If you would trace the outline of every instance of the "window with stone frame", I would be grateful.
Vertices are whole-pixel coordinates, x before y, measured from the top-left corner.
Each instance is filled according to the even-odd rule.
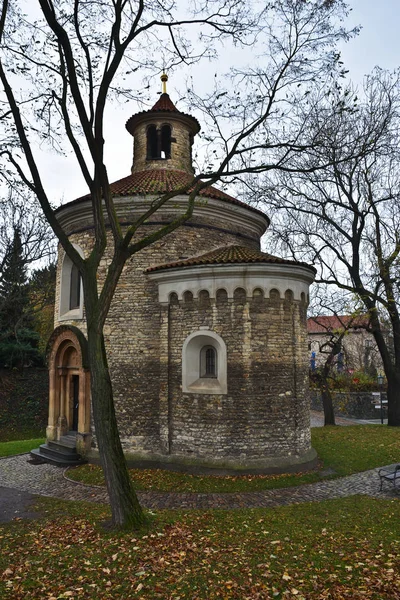
[[[73,263],[66,253],[62,261],[60,276],[59,301],[59,314],[58,319],[62,321],[65,320],[78,320],[83,319],[83,292],[82,279],[78,268]],[[77,245],[73,244],[74,248],[83,258],[84,254],[81,248]]]
[[[219,335],[212,331],[204,329],[194,332],[187,337],[182,348],[182,389],[184,393],[217,394],[227,394],[227,351],[225,342]]]

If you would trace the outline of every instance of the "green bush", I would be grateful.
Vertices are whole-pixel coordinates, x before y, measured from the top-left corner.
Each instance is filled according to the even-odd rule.
[[[361,392],[382,391],[379,386],[376,378],[363,371],[356,371],[352,373],[333,373],[328,380],[329,389],[333,391],[348,392]],[[320,389],[320,372],[318,369],[315,371],[310,373],[310,387],[313,389]],[[383,387],[384,391],[386,388],[386,383]]]

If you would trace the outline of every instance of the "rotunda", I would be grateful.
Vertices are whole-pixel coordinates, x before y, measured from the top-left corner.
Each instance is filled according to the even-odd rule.
[[[260,251],[260,239],[270,222],[264,213],[239,201],[212,185],[199,192],[192,217],[174,232],[134,255],[126,264],[113,299],[104,332],[122,446],[131,458],[175,464],[271,471],[303,468],[313,463],[316,455],[310,444],[306,318],[309,286],[316,274],[310,265],[282,259]],[[55,328],[49,344],[50,400],[47,442],[62,442],[68,434],[81,454],[90,459],[96,455],[96,435],[91,417],[90,379],[85,346],[85,309],[79,274],[61,248],[58,259]],[[132,174],[110,185],[121,226],[133,223],[160,194],[181,188],[193,179],[191,148],[200,126],[196,119],[176,109],[165,89],[152,109],[131,116],[125,127],[134,139]],[[59,207],[57,217],[81,256],[87,256],[94,241],[90,199],[86,196]],[[146,235],[172,220],[186,208],[189,194],[178,194],[144,222],[138,235]],[[110,258],[106,253],[98,276],[100,285]]]

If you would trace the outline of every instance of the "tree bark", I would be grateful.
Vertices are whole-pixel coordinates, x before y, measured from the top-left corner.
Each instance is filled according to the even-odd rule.
[[[141,508],[130,479],[126,462],[120,441],[115,411],[111,381],[104,344],[104,339],[102,331],[93,326],[88,326],[88,347],[91,381],[91,387],[94,423],[101,462],[104,472],[112,513],[112,525],[117,528],[130,529],[138,529],[146,522],[146,518]]]
[[[333,405],[332,396],[328,386],[327,381],[321,385],[321,394],[324,413],[324,426],[336,425],[335,421],[335,417]]]
[[[387,380],[388,418],[388,425],[393,426],[400,427],[400,373],[396,371],[390,373],[386,373]]]

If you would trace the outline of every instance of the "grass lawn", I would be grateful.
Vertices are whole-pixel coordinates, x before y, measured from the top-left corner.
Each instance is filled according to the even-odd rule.
[[[29,439],[16,441],[0,442],[0,457],[9,456],[28,452],[33,449],[36,448],[45,441],[43,438],[37,438],[35,439]]]
[[[38,438],[42,438],[44,434],[45,428],[41,427],[36,427],[14,428],[9,426],[7,427],[0,428],[0,443],[11,441],[28,440]]]
[[[286,487],[319,481],[321,477],[321,470],[333,469],[337,475],[343,476],[400,461],[400,428],[375,425],[358,426],[312,428],[312,444],[321,460],[321,466],[314,471],[289,475],[252,476],[233,476],[225,477],[189,475],[170,471],[132,469],[131,474],[136,490],[148,490],[194,492],[229,492],[250,491]],[[68,476],[75,480],[94,485],[105,485],[101,467],[86,465],[68,471]]]
[[[83,503],[41,499],[37,507],[45,516],[44,521],[19,521],[0,527],[0,597],[4,600],[54,600],[63,598],[112,600],[150,599],[171,600],[255,599],[340,600],[347,599],[391,600],[400,599],[400,537],[399,500],[378,500],[365,497],[352,497],[312,504],[302,504],[270,509],[227,511],[161,511],[152,517],[150,528],[140,534],[104,532],[98,525],[99,521],[108,517],[107,508]]]

